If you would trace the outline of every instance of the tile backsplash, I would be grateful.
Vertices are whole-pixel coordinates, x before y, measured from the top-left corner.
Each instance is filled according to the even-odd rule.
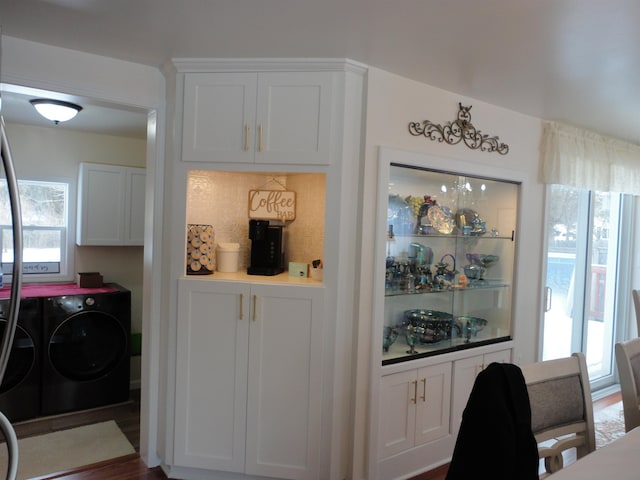
[[[285,224],[285,261],[308,263],[315,259],[323,259],[325,210],[326,178],[324,174],[314,173],[256,173],[194,170],[189,173],[187,189],[187,224],[208,224],[213,226],[215,242],[235,242],[240,244],[240,270],[246,269],[249,262],[250,241],[248,237],[248,196],[250,190],[287,190],[296,192],[296,219]]]

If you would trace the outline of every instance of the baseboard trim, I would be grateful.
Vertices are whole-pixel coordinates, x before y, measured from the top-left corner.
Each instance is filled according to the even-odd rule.
[[[595,401],[599,400],[613,394],[620,392],[620,384],[614,384],[609,386],[602,388],[592,392],[592,400]]]

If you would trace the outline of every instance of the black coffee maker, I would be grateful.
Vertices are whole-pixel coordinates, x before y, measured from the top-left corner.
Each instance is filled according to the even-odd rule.
[[[257,220],[253,219],[249,221],[249,238],[251,241],[250,265],[247,270],[248,275],[262,275],[269,276],[276,275],[284,271],[284,247],[283,226],[279,225],[270,225],[269,220]]]

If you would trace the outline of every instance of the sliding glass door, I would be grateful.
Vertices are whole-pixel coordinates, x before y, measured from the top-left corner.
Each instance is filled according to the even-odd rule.
[[[629,248],[624,226],[621,221],[622,215],[623,196],[618,194],[586,191],[558,185],[550,185],[547,194],[547,240],[545,308],[543,339],[543,360],[567,356],[576,351],[585,352],[592,386],[597,387],[613,382],[614,365],[613,348],[615,342],[617,296],[626,294],[628,288],[622,288],[620,270],[621,252]]]

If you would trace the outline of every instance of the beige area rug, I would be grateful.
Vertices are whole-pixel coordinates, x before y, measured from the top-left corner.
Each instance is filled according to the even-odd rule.
[[[19,440],[19,459],[17,480],[22,480],[67,470],[134,453],[135,449],[130,443],[114,421],[99,423],[22,439]],[[7,452],[5,444],[0,444],[0,472],[7,472]]]
[[[594,413],[594,416],[596,443],[596,448],[599,448],[622,436],[625,432],[623,411],[621,402],[619,402]]]

